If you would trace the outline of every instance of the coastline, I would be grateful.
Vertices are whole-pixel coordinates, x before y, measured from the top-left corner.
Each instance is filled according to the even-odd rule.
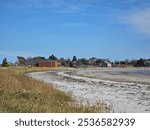
[[[130,113],[134,113],[138,112],[145,113],[150,112],[150,85],[148,81],[144,78],[138,77],[132,75],[132,76],[111,75],[110,72],[112,72],[111,68],[106,68],[98,69],[100,68],[93,69],[89,68],[91,69],[77,69],[56,71],[44,72],[28,73],[30,74],[26,74],[31,77],[51,84],[55,86],[56,88],[61,90],[67,93],[71,93],[78,103],[81,103],[85,105],[88,103],[88,105],[93,105],[97,103],[101,103],[105,104],[111,108],[113,109],[109,112]],[[128,77],[128,80],[122,78]],[[117,68],[119,72],[121,70]],[[123,70],[122,68],[121,71]],[[107,69],[107,74],[106,72]]]

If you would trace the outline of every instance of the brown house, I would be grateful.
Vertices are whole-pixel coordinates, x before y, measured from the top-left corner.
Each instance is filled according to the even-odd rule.
[[[37,63],[37,67],[57,67],[58,66],[58,62],[56,61],[42,61]]]

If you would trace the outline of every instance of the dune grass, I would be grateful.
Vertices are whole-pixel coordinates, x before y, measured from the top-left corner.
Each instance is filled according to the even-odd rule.
[[[70,95],[65,94],[65,93],[53,88],[54,87],[42,82],[25,76],[25,73],[29,72],[42,71],[51,70],[57,68],[44,68],[30,67],[32,68],[26,67],[10,67],[8,68],[0,68],[0,112],[7,113],[5,112],[11,113],[9,112],[16,113],[44,113],[42,112],[51,113],[61,113],[78,112],[76,113],[84,112],[82,113],[91,112],[104,112],[104,110],[99,106],[87,107],[79,105],[76,105],[73,99]]]

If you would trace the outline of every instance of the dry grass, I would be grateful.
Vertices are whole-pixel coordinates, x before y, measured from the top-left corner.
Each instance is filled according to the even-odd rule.
[[[7,69],[16,73],[17,74],[23,74],[24,76],[25,73],[32,72],[47,71],[57,70],[58,68],[54,68],[44,67],[23,67],[19,66],[21,67],[11,67],[5,68],[5,67],[2,69]],[[61,68],[58,69],[62,69],[63,68]]]
[[[60,91],[55,89],[51,86],[42,82],[25,76],[24,74],[27,72],[39,71],[46,70],[51,70],[48,68],[41,68],[15,67],[11,67],[9,68],[0,68],[0,112],[15,112],[19,113],[26,112],[30,113],[35,112],[33,113],[46,112],[62,112],[60,113],[67,112],[103,112],[103,110],[98,106],[91,107],[87,107],[76,105],[75,104],[71,96],[64,93]]]

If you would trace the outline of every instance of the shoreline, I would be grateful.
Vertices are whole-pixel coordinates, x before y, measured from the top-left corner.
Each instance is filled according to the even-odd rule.
[[[71,93],[78,103],[80,103],[84,104],[88,103],[91,105],[93,105],[97,103],[102,103],[112,108],[111,112],[128,113],[134,113],[138,112],[145,113],[150,112],[150,85],[143,84],[139,84],[134,82],[126,82],[128,81],[122,82],[123,81],[116,82],[118,81],[105,80],[101,79],[101,77],[94,78],[94,77],[98,73],[99,75],[99,71],[96,69],[74,69],[72,70],[63,70],[55,72],[56,71],[44,72],[30,73],[27,75],[31,77],[45,82],[48,83],[53,84],[56,88],[61,90],[67,93]],[[87,74],[87,73],[93,75],[94,75],[93,78],[83,76]],[[108,77],[108,74],[104,75]],[[80,76],[78,75],[80,72]]]

